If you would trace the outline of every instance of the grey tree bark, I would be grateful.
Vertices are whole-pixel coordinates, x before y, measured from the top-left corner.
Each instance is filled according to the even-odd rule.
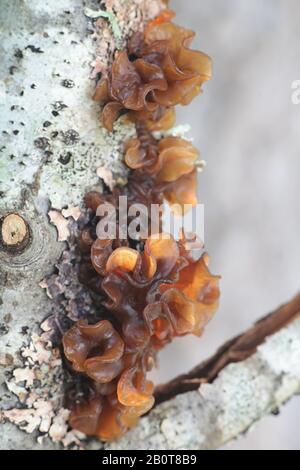
[[[101,448],[101,444],[91,441],[86,445],[83,435],[69,431],[66,424],[68,413],[62,406],[62,366],[60,358],[52,349],[47,336],[48,326],[44,321],[53,311],[53,302],[41,286],[43,279],[51,273],[66,247],[62,233],[67,227],[66,220],[82,207],[82,197],[88,189],[102,190],[102,178],[108,184],[127,181],[122,158],[122,142],[135,134],[134,126],[120,122],[112,135],[108,134],[99,124],[99,107],[90,99],[94,83],[92,79],[111,60],[113,49],[122,46],[131,32],[143,27],[144,22],[158,13],[162,5],[161,0],[107,0],[107,11],[112,14],[95,25],[85,14],[87,8],[99,12],[99,3],[95,0],[62,0],[55,2],[40,0],[2,0],[0,7],[1,39],[0,52],[0,128],[1,134],[0,157],[0,360],[0,448],[35,448],[52,449],[62,446]],[[275,335],[250,358],[239,364],[227,366],[213,384],[202,385],[200,389],[180,395],[160,405],[120,442],[108,448],[215,448],[244,431],[255,421],[281,404],[300,390],[300,319],[296,320]],[[52,218],[59,231],[50,223],[49,212],[51,208]],[[66,210],[64,219],[60,214],[62,209]]]

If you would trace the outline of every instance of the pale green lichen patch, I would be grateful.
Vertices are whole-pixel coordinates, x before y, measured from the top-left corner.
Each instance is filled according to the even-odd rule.
[[[84,12],[86,16],[92,19],[104,18],[108,20],[111,26],[112,30],[113,33],[117,43],[117,45],[121,45],[120,44],[122,37],[121,31],[115,14],[113,12],[100,10],[96,11],[89,8],[85,8]]]

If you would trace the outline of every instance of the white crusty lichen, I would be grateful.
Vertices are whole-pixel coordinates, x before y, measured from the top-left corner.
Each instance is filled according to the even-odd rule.
[[[33,24],[32,30],[24,30],[16,23],[16,35],[12,41],[10,24],[2,31],[0,68],[1,76],[5,76],[5,98],[1,101],[0,126],[1,132],[0,189],[3,198],[8,206],[11,201],[16,202],[20,197],[20,187],[27,185],[40,197],[49,199],[53,208],[60,209],[68,204],[80,204],[87,189],[93,187],[101,188],[101,183],[96,170],[103,164],[109,165],[113,170],[114,175],[126,177],[126,173],[122,160],[123,141],[135,134],[134,126],[118,124],[111,135],[101,127],[99,119],[100,106],[92,101],[94,82],[89,79],[94,53],[93,41],[83,28],[79,31],[76,25],[68,25],[68,18],[78,17],[85,21],[83,14],[79,7],[82,1],[71,2],[64,0],[65,9],[61,11],[61,5],[55,12],[55,16],[48,22],[47,9],[34,10],[34,5],[25,4],[23,11],[24,24],[28,21],[41,21],[37,31]],[[2,9],[3,25],[8,14]],[[37,5],[42,2],[33,2]]]
[[[134,126],[120,121],[111,135],[101,127],[100,119],[100,106],[92,101],[92,97],[95,81],[89,78],[105,71],[111,60],[116,48],[115,38],[124,45],[133,31],[142,29],[145,21],[155,16],[163,6],[161,0],[150,2],[127,0],[118,0],[106,2],[106,11],[99,11],[89,24],[83,12],[90,13],[98,3],[91,0],[62,0],[53,7],[53,3],[36,0],[21,3],[16,0],[2,0],[0,16],[2,26],[0,52],[0,79],[1,83],[0,118],[1,143],[0,150],[0,191],[3,205],[17,204],[20,200],[20,188],[27,185],[41,198],[48,199],[54,208],[59,209],[68,204],[80,204],[85,191],[92,188],[101,189],[101,183],[96,170],[102,166],[110,167],[116,180],[126,181],[126,170],[123,164],[123,142],[136,134]],[[101,17],[106,16],[112,20],[113,32],[109,23]],[[91,73],[93,65],[99,64],[97,72]]]
[[[82,440],[85,436],[78,432],[70,430],[68,425],[69,411],[63,407],[63,399],[64,395],[61,357],[58,349],[53,347],[48,336],[49,329],[45,321],[41,326],[44,332],[40,335],[33,333],[28,345],[24,346],[19,350],[23,365],[14,369],[11,376],[6,381],[7,389],[18,398],[19,406],[0,411],[0,421],[7,420],[16,425],[23,431],[29,434],[35,433],[39,443],[48,438],[55,444],[60,444],[69,448],[82,448]]]

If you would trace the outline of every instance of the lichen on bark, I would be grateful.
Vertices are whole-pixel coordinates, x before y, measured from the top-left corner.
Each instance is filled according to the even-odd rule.
[[[1,351],[0,374],[0,411],[23,408],[16,387],[8,388],[7,383],[12,379],[14,369],[26,367],[20,350],[32,343],[32,335],[41,336],[40,323],[53,312],[53,303],[40,286],[41,281],[53,271],[66,245],[58,240],[56,228],[50,223],[48,212],[50,208],[58,210],[69,207],[82,206],[85,192],[92,189],[102,190],[103,182],[100,176],[109,173],[110,182],[126,183],[127,172],[123,163],[122,145],[125,139],[135,136],[135,126],[120,121],[111,135],[101,127],[99,120],[99,107],[91,98],[100,62],[103,69],[110,61],[116,46],[112,29],[108,19],[102,19],[96,24],[84,14],[85,8],[100,9],[97,0],[62,0],[58,2],[39,0],[2,0],[0,12],[1,34],[0,57],[0,219],[11,213],[19,214],[28,223],[30,230],[30,242],[24,252],[9,252],[0,244],[0,347]],[[155,15],[163,5],[160,0],[150,2],[135,0],[106,1],[108,11],[114,9],[124,45],[131,31],[143,28],[143,22]],[[2,414],[0,427],[1,439],[0,448],[34,448],[38,432],[38,426],[31,436],[16,431]],[[54,448],[50,441],[43,440],[43,448]],[[46,387],[51,388],[51,373]],[[31,390],[35,385],[28,385]]]

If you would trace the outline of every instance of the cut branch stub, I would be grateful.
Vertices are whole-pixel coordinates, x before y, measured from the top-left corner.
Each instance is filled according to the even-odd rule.
[[[14,213],[10,213],[3,218],[0,222],[1,232],[1,236],[0,241],[1,245],[1,249],[10,252],[19,252],[24,250],[27,246],[30,238],[29,233],[29,227],[26,221],[19,215]]]

